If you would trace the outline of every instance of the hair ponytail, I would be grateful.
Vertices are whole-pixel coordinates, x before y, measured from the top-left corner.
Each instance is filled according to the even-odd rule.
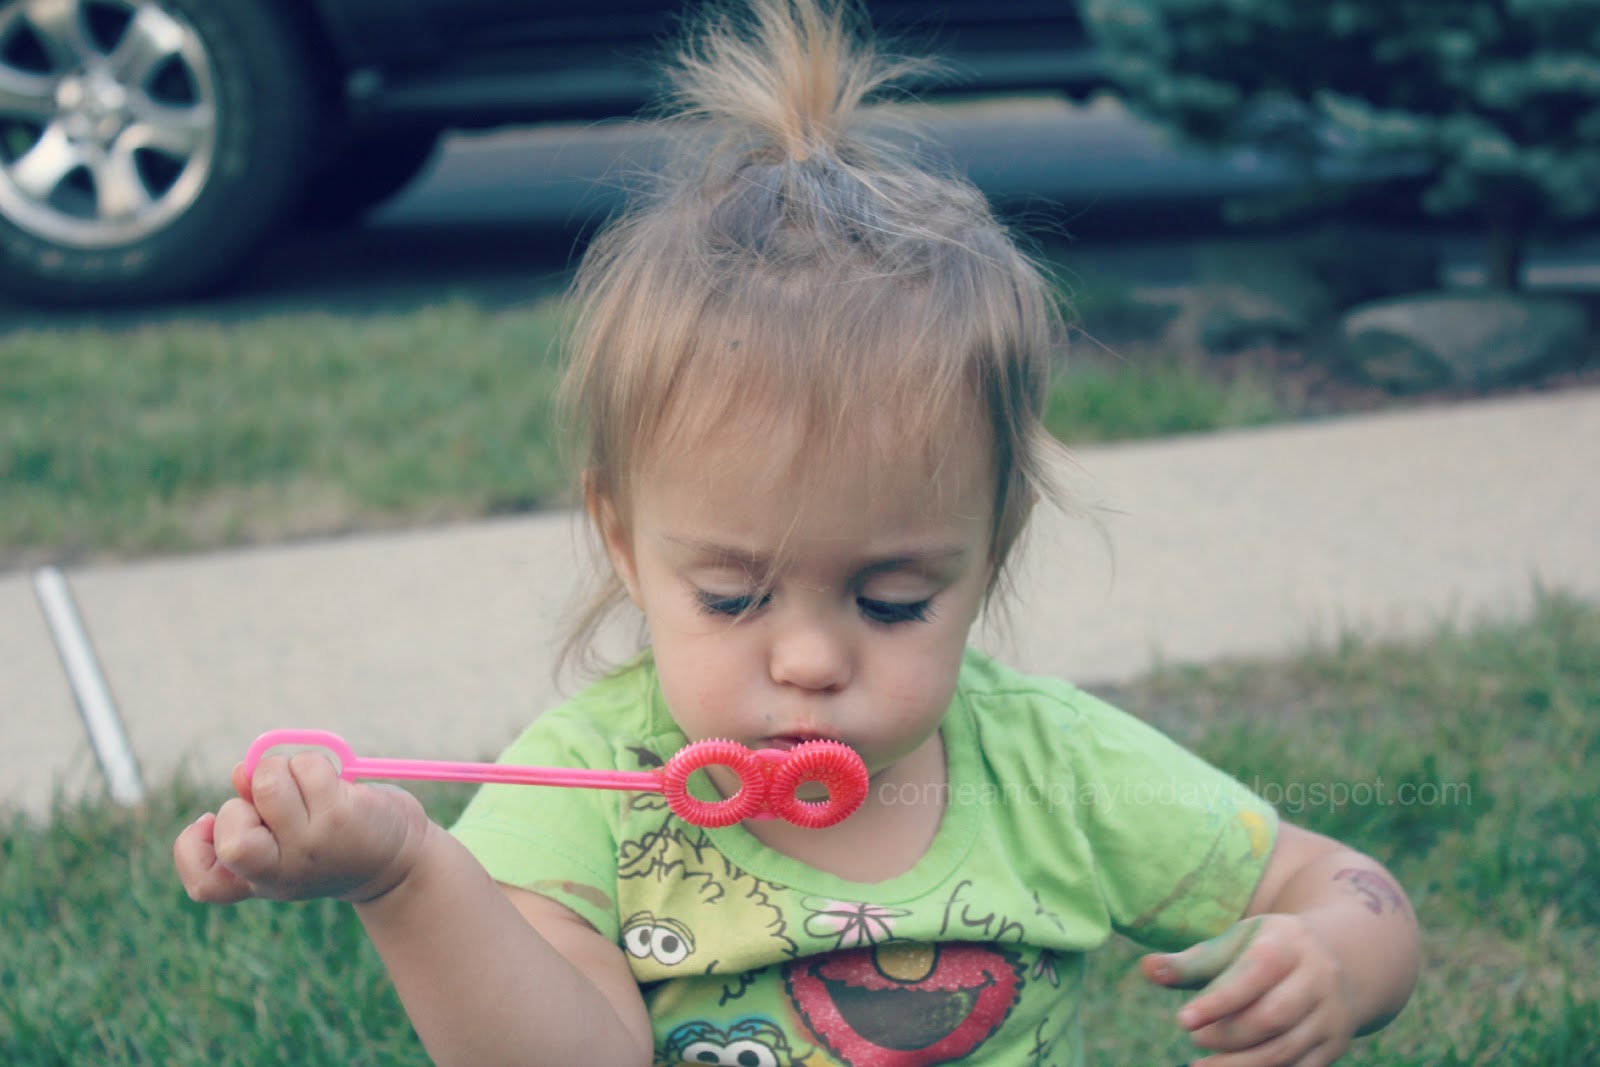
[[[850,154],[851,136],[866,100],[907,75],[926,68],[927,62],[884,59],[844,3],[821,6],[814,0],[751,0],[742,11],[715,7],[685,45],[669,74],[673,88],[671,100],[680,116],[709,120],[744,143],[753,155],[749,162],[801,162]]]

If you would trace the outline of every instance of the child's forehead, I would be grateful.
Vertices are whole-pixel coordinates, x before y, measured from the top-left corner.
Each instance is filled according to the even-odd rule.
[[[887,423],[821,440],[789,420],[772,423],[756,434],[747,427],[705,435],[698,442],[658,453],[640,475],[635,503],[653,510],[653,517],[684,529],[739,529],[756,542],[782,536],[784,530],[806,538],[916,531],[988,515],[994,491],[988,451],[981,436],[967,432],[897,437]]]
[[[647,450],[645,477],[686,485],[733,485],[746,491],[835,492],[892,490],[897,487],[924,488],[990,480],[991,452],[985,430],[974,418],[946,417],[934,424],[885,410],[840,419],[824,427],[774,402],[767,410],[744,415],[729,411],[726,417],[673,435]]]
[[[897,567],[948,567],[982,554],[989,540],[991,495],[974,484],[954,485],[947,477],[938,487],[886,472],[829,478],[815,484],[797,485],[781,480],[765,484],[701,478],[687,483],[670,477],[650,482],[636,499],[635,532],[681,563],[740,568],[748,572],[767,573],[774,569],[812,575],[815,582],[826,583],[842,570],[885,569],[892,559]]]
[[[991,486],[995,477],[991,422],[965,345],[950,337],[916,343],[882,323],[869,330],[857,318],[825,319],[797,329],[791,315],[777,314],[762,322],[748,307],[735,315],[724,308],[700,315],[680,346],[662,345],[650,351],[651,379],[635,391],[635,411],[619,413],[616,427],[623,437],[611,480],[631,506],[643,498],[642,489],[666,484],[707,503],[728,492],[761,498],[768,507],[791,514],[815,500],[846,498],[877,506],[898,493],[936,505],[969,482]]]

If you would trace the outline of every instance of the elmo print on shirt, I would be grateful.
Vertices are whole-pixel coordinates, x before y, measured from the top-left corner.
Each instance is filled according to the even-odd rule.
[[[785,966],[787,992],[803,1023],[840,1061],[853,1067],[919,1067],[959,1060],[973,1053],[997,1030],[1015,1004],[1021,984],[1021,965],[1015,956],[986,944],[961,942],[938,944],[894,942],[799,960]]]

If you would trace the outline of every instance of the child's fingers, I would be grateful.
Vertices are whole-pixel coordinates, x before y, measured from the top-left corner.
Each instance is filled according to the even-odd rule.
[[[1230,1051],[1225,1051],[1194,1061],[1190,1067],[1271,1067],[1282,1064],[1292,1064],[1296,1067],[1323,1067],[1334,1062],[1342,1052],[1341,1046],[1316,1034],[1313,1027],[1304,1026],[1257,1045]]]
[[[1180,1025],[1192,1032],[1244,1011],[1252,1006],[1286,978],[1293,969],[1293,961],[1276,945],[1262,944],[1253,947],[1238,957],[1199,994],[1180,1009],[1177,1019]]]
[[[1308,982],[1298,981],[1292,976],[1271,986],[1256,999],[1214,1021],[1191,1030],[1190,1037],[1199,1048],[1218,1051],[1238,1051],[1268,1044],[1284,1044],[1276,1040],[1297,1031],[1315,1013],[1316,998]],[[1312,1031],[1306,1030],[1297,1043],[1308,1045],[1313,1041]]]
[[[250,774],[245,771],[245,764],[241,761],[233,766],[230,777],[232,785],[237,795],[248,802],[252,800],[250,781]]]
[[[216,815],[213,831],[215,853],[221,864],[244,881],[255,882],[270,874],[278,865],[280,852],[277,840],[253,805],[236,797],[224,803]]]
[[[253,895],[249,886],[219,861],[215,850],[213,834],[216,816],[208,813],[183,830],[174,843],[174,863],[181,881],[190,898],[198,902],[221,904],[238,902]]]
[[[1177,953],[1147,955],[1141,959],[1141,969],[1149,980],[1171,988],[1184,989],[1198,989],[1220,975],[1244,952],[1259,933],[1260,923],[1253,919],[1235,925],[1220,935]]]
[[[304,752],[296,755],[289,760],[289,771],[298,788],[301,800],[308,814],[327,811],[339,802],[343,783],[333,762],[317,752]]]
[[[299,782],[290,769],[290,761],[283,757],[269,757],[258,764],[250,781],[251,801],[261,820],[277,836],[284,839],[294,839],[302,833],[309,821],[309,810]]]

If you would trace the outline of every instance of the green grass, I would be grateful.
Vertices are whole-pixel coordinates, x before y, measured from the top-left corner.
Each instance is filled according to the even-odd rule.
[[[1206,368],[1198,358],[1145,346],[1133,346],[1111,358],[1103,354],[1074,363],[1053,382],[1044,413],[1045,427],[1069,445],[1155,437],[1261,425],[1283,420],[1287,414],[1267,382],[1247,372],[1227,379]]]
[[[13,1065],[160,1064],[164,1065],[361,1064],[426,1064],[396,996],[350,908],[333,902],[217,908],[194,904],[175,886],[169,849],[178,829],[215,800],[176,785],[136,813],[93,806],[62,808],[48,828],[26,826],[14,816],[4,833],[0,889],[8,946],[0,967],[0,1062]],[[426,793],[439,814],[464,801],[464,791]]]
[[[17,331],[0,337],[0,569],[31,560],[168,553],[550,506],[571,499],[550,418],[562,305],[553,300],[523,308],[489,312],[464,302],[369,317],[303,313],[224,325],[192,320],[114,331],[98,328]],[[1071,443],[1126,438],[1260,422],[1279,417],[1268,392],[1252,384],[1219,386],[1189,362],[1154,355],[1087,366],[1061,380],[1050,402],[1048,425]]]
[[[1600,757],[1600,609],[1546,595],[1532,624],[1442,630],[1424,645],[1386,646],[1349,641],[1335,652],[1277,665],[1241,664],[1171,672],[1112,695],[1275,801],[1295,821],[1358,846],[1388,864],[1411,895],[1424,929],[1424,974],[1416,997],[1401,1018],[1342,1062],[1391,1065],[1600,1063],[1600,895],[1600,800],[1593,768]],[[1149,989],[1129,969],[1137,953],[1122,945],[1093,962],[1104,999],[1084,1014],[1176,1011],[1173,995]],[[1110,1062],[1179,1062],[1182,1045],[1134,1028],[1107,1036]]]
[[[1441,629],[1428,640],[1395,646],[1357,641],[1291,660],[1168,671],[1109,695],[1272,797],[1299,823],[1341,837],[1388,863],[1411,894],[1424,926],[1424,973],[1414,1001],[1390,1028],[1357,1044],[1344,1062],[1363,1065],[1600,1064],[1600,843],[1600,800],[1593,770],[1600,755],[1600,609],[1547,595],[1530,622]],[[189,903],[171,871],[170,842],[184,823],[220,797],[176,785],[135,813],[100,805],[62,806],[48,827],[0,816],[0,909],[7,947],[0,955],[0,1062],[23,1067],[90,1064],[424,1064],[402,1012],[349,908],[330,904],[205,907]],[[1178,1063],[1190,1053],[1169,1021],[1179,996],[1149,987],[1130,970],[1136,950],[1120,942],[1094,957],[1084,1018],[1095,1063]],[[435,816],[446,821],[464,800],[464,788],[447,787],[423,794]]]
[[[549,302],[498,314],[460,303],[371,318],[299,314],[230,325],[188,321],[117,330],[16,331],[0,339],[0,554],[132,554],[190,549],[379,525],[490,513],[558,502],[563,490],[549,421],[560,305]]]

